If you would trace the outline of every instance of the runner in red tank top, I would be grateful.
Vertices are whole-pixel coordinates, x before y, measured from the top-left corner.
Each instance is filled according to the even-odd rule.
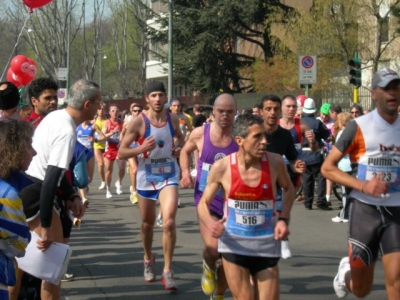
[[[213,237],[219,238],[218,245],[218,250],[221,254],[226,278],[230,289],[235,299],[253,299],[257,292],[257,299],[275,300],[279,298],[279,274],[277,264],[279,260],[281,248],[280,242],[289,235],[288,222],[295,195],[293,186],[289,177],[283,158],[277,154],[265,152],[267,140],[264,133],[263,120],[258,116],[246,114],[237,117],[233,129],[233,135],[239,146],[239,151],[214,163],[209,174],[207,186],[198,207],[199,220],[212,232]],[[224,219],[216,220],[210,216],[209,205],[220,187],[223,188],[225,198]],[[277,184],[282,187],[283,191],[282,197],[283,201],[282,211],[280,217],[276,217],[275,197]],[[250,274],[257,283],[257,291],[255,292],[250,284]]]
[[[109,112],[111,117],[105,123],[102,129],[102,131],[105,136],[107,140],[106,147],[104,155],[106,172],[105,171],[106,189],[106,198],[112,198],[110,187],[112,176],[114,162],[117,158],[117,163],[119,169],[117,182],[115,182],[116,192],[119,195],[123,193],[121,183],[123,178],[125,174],[125,167],[126,161],[118,159],[118,151],[120,139],[120,134],[122,130],[122,122],[117,118],[119,110],[116,105],[112,105]]]

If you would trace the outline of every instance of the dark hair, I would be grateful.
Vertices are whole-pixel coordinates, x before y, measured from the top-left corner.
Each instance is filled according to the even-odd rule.
[[[359,112],[360,116],[364,114],[363,111],[363,109],[361,105],[355,103],[350,107],[350,111],[354,108],[356,108]]]
[[[282,102],[279,96],[275,94],[267,94],[263,96],[260,102],[260,107],[263,108],[264,102],[269,101],[276,102],[274,103],[279,103],[280,107]]]
[[[282,103],[285,99],[289,99],[293,101],[297,101],[295,96],[294,95],[286,94],[288,95],[284,95],[282,98]]]
[[[202,107],[198,104],[194,104],[193,107],[193,111],[202,112]]]
[[[5,179],[9,178],[9,177],[13,171],[19,171],[21,161],[23,161],[28,149],[30,149],[31,145],[31,139],[34,131],[33,127],[30,123],[23,121],[18,121],[11,119],[2,119],[0,122],[0,156],[2,159],[2,165],[0,169],[0,178]]]
[[[256,104],[252,107],[255,108],[261,109],[261,105],[260,104]]]
[[[330,108],[330,111],[334,112],[338,114],[342,112],[342,109],[340,105],[336,104],[332,104]]]
[[[249,132],[249,127],[256,124],[263,125],[263,119],[259,116],[255,115],[251,114],[243,114],[238,116],[234,122],[233,127],[233,135],[235,136],[239,136],[243,138],[246,138]]]
[[[243,108],[242,114],[253,114],[253,112],[251,108],[245,108],[244,110]]]
[[[57,91],[59,87],[58,86],[57,84],[53,79],[49,78],[39,78],[34,80],[29,84],[28,91],[29,100],[32,106],[32,102],[31,98],[33,97],[37,99],[38,99],[44,90],[53,90]]]

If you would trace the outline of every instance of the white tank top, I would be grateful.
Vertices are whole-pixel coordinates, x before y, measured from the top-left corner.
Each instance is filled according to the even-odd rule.
[[[167,113],[167,121],[165,125],[161,127],[158,127],[150,123],[149,119],[142,113],[141,115],[145,124],[145,136],[138,141],[139,145],[143,144],[144,139],[152,135],[156,142],[156,148],[151,151],[138,155],[137,190],[158,190],[167,185],[178,184],[180,171],[176,159],[172,154],[172,150],[174,146],[173,138],[175,134],[169,113]]]

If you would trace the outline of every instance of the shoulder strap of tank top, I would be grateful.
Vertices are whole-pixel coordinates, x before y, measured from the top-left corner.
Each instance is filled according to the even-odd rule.
[[[173,138],[175,137],[175,130],[174,130],[170,114],[171,113],[167,112],[167,124],[168,124],[172,139]]]

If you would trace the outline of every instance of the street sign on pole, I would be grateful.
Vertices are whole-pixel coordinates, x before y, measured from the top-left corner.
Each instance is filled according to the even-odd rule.
[[[68,74],[67,70],[69,69],[66,68],[59,68],[58,71],[58,78],[59,80],[63,80],[66,81],[67,79]]]
[[[316,84],[317,82],[317,58],[316,56],[306,55],[300,55],[298,61],[298,81],[300,85],[302,84],[307,85]]]
[[[63,105],[65,103],[67,96],[67,89],[65,88],[60,88],[57,92],[58,101],[58,105]]]

